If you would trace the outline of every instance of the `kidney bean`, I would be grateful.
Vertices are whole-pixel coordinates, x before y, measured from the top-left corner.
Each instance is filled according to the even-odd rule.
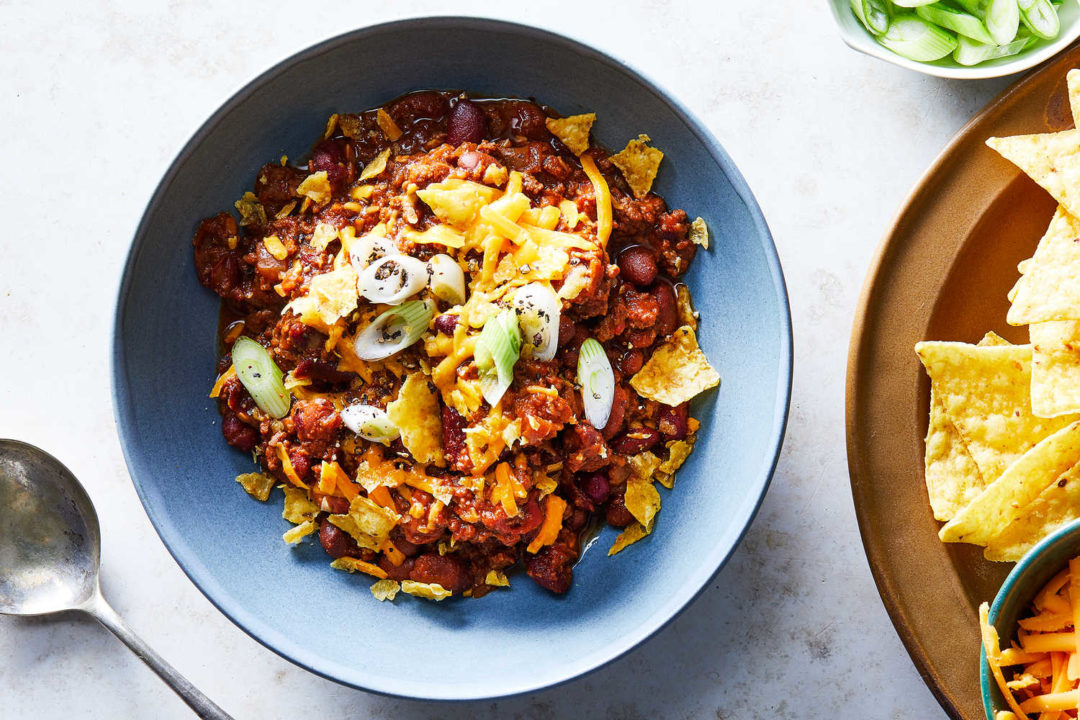
[[[448,102],[445,96],[441,93],[429,91],[411,93],[397,100],[388,108],[388,112],[399,125],[410,124],[421,119],[428,119],[437,120],[445,116],[448,106]]]
[[[539,504],[535,499],[531,499],[519,509],[518,514],[512,518],[506,518],[500,514],[494,523],[494,530],[503,535],[524,535],[538,528],[543,521],[544,515],[540,508]]]
[[[578,532],[584,527],[588,520],[589,516],[589,512],[582,508],[576,508],[567,520],[566,519],[565,525],[568,529],[574,532]]]
[[[415,560],[412,558],[406,558],[401,565],[395,565],[385,555],[381,555],[377,563],[379,567],[387,573],[388,579],[394,580],[400,582],[405,580],[409,580],[414,566]]]
[[[533,103],[519,100],[516,104],[514,115],[510,120],[510,127],[511,131],[518,133],[531,140],[543,140],[550,136],[546,126],[546,116],[540,108]]]
[[[222,433],[227,443],[232,446],[245,452],[250,452],[255,446],[258,440],[258,431],[245,423],[234,413],[226,412],[222,419]]]
[[[336,559],[347,556],[354,557],[359,557],[359,548],[354,539],[341,529],[324,519],[320,524],[319,537],[320,542],[327,554]]]
[[[552,545],[544,548],[534,555],[526,555],[526,570],[529,577],[542,587],[554,593],[565,593],[571,586],[573,574],[572,565],[577,556],[571,551],[560,545]]]
[[[602,434],[606,440],[615,436],[622,427],[625,415],[625,411],[629,398],[626,389],[620,385],[616,385],[614,391],[612,405],[607,423],[602,430]]]
[[[326,361],[313,358],[304,358],[297,365],[293,372],[294,377],[302,379],[308,378],[334,384],[343,384],[349,382],[350,375],[338,370],[335,364]]]
[[[657,302],[658,310],[655,328],[658,336],[666,336],[673,332],[678,326],[678,311],[674,292],[669,283],[656,283],[651,291]]]
[[[607,524],[613,527],[623,528],[635,521],[634,517],[626,507],[626,497],[622,492],[611,496],[611,500],[604,512],[604,519],[607,520]]]
[[[438,332],[447,335],[453,335],[458,323],[458,316],[444,313],[436,317],[434,321],[434,329]]]
[[[656,261],[651,250],[643,246],[633,246],[625,250],[618,255],[617,262],[620,270],[620,274],[626,281],[641,287],[649,286],[655,279],[658,271]]]
[[[447,142],[452,145],[459,145],[465,142],[480,143],[487,131],[486,117],[480,107],[471,101],[462,99],[458,101],[450,112],[447,125]]]
[[[420,546],[406,539],[400,530],[396,529],[391,534],[391,540],[400,552],[408,557],[414,557],[420,553]]]
[[[562,348],[574,339],[575,333],[575,326],[573,321],[567,315],[563,314],[560,318],[558,341],[558,347]]]
[[[466,437],[464,431],[465,421],[462,415],[451,407],[444,405],[441,408],[441,417],[443,429],[443,442],[446,453],[452,458],[462,452],[465,448]]]
[[[309,162],[309,172],[313,173],[323,171],[327,172],[327,178],[331,185],[338,187],[346,180],[347,173],[343,164],[345,160],[345,155],[339,143],[333,139],[328,139],[316,146],[312,152],[312,156]]]
[[[641,350],[632,348],[623,353],[616,363],[621,373],[625,376],[631,376],[635,374],[640,370],[644,363],[644,356]]]
[[[610,492],[610,487],[607,478],[604,473],[590,473],[578,482],[583,493],[596,505],[601,504],[607,500]]]
[[[688,406],[686,402],[678,406],[662,406],[657,422],[657,428],[666,441],[681,440],[685,438],[688,433]]]
[[[229,296],[240,284],[242,280],[242,274],[240,264],[237,258],[233,253],[223,255],[213,266],[210,275],[211,289],[222,297]]]
[[[408,577],[414,581],[425,583],[437,583],[445,589],[450,590],[457,595],[470,588],[470,576],[468,566],[465,562],[452,555],[441,556],[433,553],[418,556]]]
[[[322,512],[326,512],[332,514],[346,514],[349,510],[350,504],[348,500],[343,497],[323,494],[313,489],[310,492],[311,500],[317,505]]]
[[[612,440],[610,444],[611,448],[617,452],[627,455],[635,455],[650,449],[660,441],[660,433],[656,430],[644,426],[630,431]]]

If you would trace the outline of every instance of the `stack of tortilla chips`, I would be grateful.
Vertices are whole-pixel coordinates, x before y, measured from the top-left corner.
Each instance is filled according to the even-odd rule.
[[[1029,326],[1030,345],[1012,345],[990,332],[978,345],[949,342],[922,342],[915,349],[932,382],[930,421],[926,442],[925,479],[935,518],[946,522],[939,533],[943,541],[984,545],[987,560],[1014,561],[1052,531],[1080,517],[1080,130],[990,139],[987,144],[1024,171],[1060,204],[1034,255],[1020,264],[1021,277],[1009,294],[1008,324]],[[1080,71],[1072,70],[1067,77],[1074,119],[1080,128]]]

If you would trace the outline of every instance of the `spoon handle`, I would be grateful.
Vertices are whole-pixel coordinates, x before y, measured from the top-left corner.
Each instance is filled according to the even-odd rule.
[[[99,592],[96,597],[84,609],[110,631],[153,670],[185,701],[198,717],[211,720],[234,720],[229,715],[194,686],[139,637],[130,628],[105,600]]]

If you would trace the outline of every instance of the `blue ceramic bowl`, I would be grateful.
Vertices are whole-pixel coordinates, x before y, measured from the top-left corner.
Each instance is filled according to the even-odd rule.
[[[179,565],[217,607],[261,643],[313,672],[358,688],[426,699],[475,699],[526,692],[574,678],[625,653],[667,623],[704,587],[736,547],[766,491],[784,434],[792,371],[791,327],[782,273],[765,221],[748,187],[725,151],[687,111],[628,67],[579,43],[533,28],[478,19],[433,18],[402,21],[359,30],[315,46],[281,63],[242,89],[205,123],[180,153],[161,182],[137,230],[120,287],[114,332],[113,385],[116,418],[126,461],[147,513]],[[228,207],[251,185],[256,168],[282,154],[302,158],[332,112],[367,109],[409,91],[428,88],[464,89],[483,96],[534,96],[567,114],[595,110],[598,141],[615,148],[644,131],[667,153],[655,188],[674,206],[705,218],[713,231],[712,248],[699,254],[689,278],[702,317],[701,342],[724,384],[697,402],[693,414],[702,421],[699,444],[665,503],[654,534],[613,559],[605,556],[615,534],[608,528],[577,566],[573,591],[556,598],[523,577],[512,578],[513,588],[475,601],[422,602],[405,596],[392,604],[373,601],[366,578],[333,571],[318,544],[284,545],[280,494],[264,505],[240,492],[232,478],[253,469],[250,458],[227,447],[221,438],[215,404],[206,397],[214,379],[218,298],[198,284],[193,268],[191,239],[198,220]]]
[[[1009,647],[1016,634],[1018,619],[1029,612],[1032,600],[1051,578],[1067,565],[1070,559],[1080,555],[1080,521],[1075,521],[1050,535],[1029,551],[1014,567],[999,590],[989,610],[988,620],[997,629],[1002,647]],[[981,672],[981,687],[984,707],[988,720],[994,720],[996,711],[1009,709],[992,675],[983,649],[980,654]],[[971,642],[979,642],[979,638],[973,638]]]

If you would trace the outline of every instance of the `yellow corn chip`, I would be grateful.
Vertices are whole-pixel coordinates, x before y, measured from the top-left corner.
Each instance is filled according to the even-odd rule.
[[[241,215],[240,225],[244,226],[253,225],[266,225],[267,219],[265,210],[254,193],[249,191],[243,195],[241,199],[235,202],[234,206]]]
[[[452,595],[451,591],[447,590],[437,583],[423,583],[409,580],[401,581],[400,589],[404,592],[411,595],[437,601],[440,601]]]
[[[387,572],[375,564],[351,557],[341,557],[332,561],[330,565],[333,569],[345,571],[350,573],[359,572],[367,574],[380,579],[387,579]]]
[[[1080,215],[1080,130],[1073,129],[1054,133],[1037,134],[988,139],[986,144],[1016,165],[1033,180],[1045,189],[1073,215]]]
[[[931,390],[929,427],[925,443],[925,478],[930,504],[936,520],[948,521],[985,489],[987,484],[940,401]]]
[[[509,587],[510,585],[509,580],[503,572],[492,569],[493,570],[489,570],[485,578],[485,584],[497,587]]]
[[[547,118],[545,123],[549,131],[554,135],[569,149],[576,155],[580,155],[588,150],[590,129],[596,118],[595,113],[587,113],[561,118]]]
[[[698,313],[693,309],[691,293],[688,287],[684,284],[677,285],[677,306],[680,325],[687,326],[696,331],[698,324]]]
[[[695,438],[691,437],[686,440],[673,441],[668,444],[669,454],[669,458],[661,464],[659,468],[660,472],[667,474],[675,473],[683,464],[693,451]]]
[[[400,430],[402,443],[418,462],[440,466],[446,465],[442,447],[442,436],[441,413],[436,391],[432,389],[426,376],[420,371],[408,376],[399,391],[398,398],[387,405],[387,413],[390,419]]]
[[[376,551],[380,551],[390,532],[397,523],[398,517],[396,513],[375,503],[362,495],[358,495],[351,500],[348,514],[333,514],[328,517],[329,521],[352,536],[359,546]]]
[[[376,114],[376,120],[378,125],[386,137],[391,141],[395,141],[401,137],[402,131],[385,109],[379,108]]]
[[[655,178],[660,164],[664,156],[663,152],[646,144],[651,140],[648,135],[640,134],[636,140],[629,141],[624,149],[611,157],[611,161],[621,170],[635,197],[641,198],[648,194]]]
[[[1061,415],[1080,412],[1080,321],[1065,321],[1036,322],[1028,327],[1033,350],[1033,357],[1031,377],[1031,399],[1033,412],[1040,417],[1055,417]]]
[[[382,579],[372,584],[370,589],[374,597],[381,602],[386,600],[393,601],[400,589],[400,585],[397,581],[386,579]]]
[[[332,196],[332,190],[326,171],[319,171],[306,177],[297,188],[296,192],[298,196],[306,197],[316,204],[321,205],[329,202]]]
[[[295,526],[283,534],[283,540],[289,544],[297,544],[305,537],[315,532],[317,527],[313,521],[309,520]]]
[[[288,256],[288,249],[283,243],[277,235],[270,235],[263,238],[263,243],[268,253],[278,260],[285,260]]]
[[[983,338],[979,341],[978,346],[1000,346],[1011,345],[1011,343],[992,331],[985,333]]]
[[[678,328],[629,382],[639,395],[674,407],[691,399],[705,390],[719,385],[720,378],[698,346],[695,333],[688,325]]]
[[[378,176],[385,170],[391,150],[387,148],[369,162],[365,167],[359,176],[358,181],[362,182]]]
[[[939,535],[944,542],[963,542],[986,545],[1004,532],[1008,526],[1017,520],[1045,489],[1080,461],[1080,422],[1074,422],[1046,438],[1011,465],[979,495],[940,530]]]
[[[651,480],[655,472],[660,466],[662,462],[660,458],[650,451],[646,451],[627,458],[628,465],[630,466],[633,476],[642,480]]]
[[[608,556],[615,555],[630,545],[640,540],[651,532],[639,523],[634,523],[623,530],[617,537],[611,548],[609,549]]]
[[[284,484],[285,499],[282,517],[294,524],[300,524],[313,519],[319,513],[319,508],[314,502],[310,500],[305,490]]]
[[[659,494],[655,488],[651,479],[644,479],[632,476],[626,482],[625,498],[624,499],[626,508],[640,524],[650,531],[656,516],[660,509],[661,500]]]
[[[309,242],[311,246],[319,250],[325,250],[329,244],[338,238],[338,233],[336,228],[332,225],[328,223],[318,223],[315,227],[311,238]]]
[[[1010,293],[1011,306],[1006,320],[1012,325],[1021,325],[1052,320],[1080,319],[1080,220],[1059,206],[1046,232],[1020,278]]]
[[[274,478],[266,474],[257,472],[255,473],[247,473],[237,476],[236,480],[248,494],[263,502],[267,501],[275,482]]]
[[[312,304],[310,308],[302,308],[319,315],[319,319],[326,326],[334,325],[340,318],[347,316],[357,308],[358,301],[357,274],[351,265],[343,265],[340,269],[314,276],[311,280],[308,295]],[[301,311],[301,320],[305,314]]]
[[[409,229],[403,233],[404,238],[411,242],[419,244],[440,244],[450,248],[462,248],[465,244],[465,236],[446,225],[438,224],[432,226],[421,232]]]
[[[706,250],[709,246],[709,233],[708,228],[705,222],[701,217],[697,217],[691,224],[689,232],[689,239],[694,243],[700,245]]]
[[[984,551],[987,560],[1002,562],[1015,562],[1045,537],[1080,517],[1080,465],[1073,465],[1060,475],[1050,478],[1051,482],[1035,500],[1025,507],[1018,515],[1001,533],[990,539]],[[1080,461],[1080,457],[1073,457],[1074,460]]]
[[[1076,69],[1072,69],[1067,74],[1067,80],[1068,92],[1072,115],[1075,127],[1080,128],[1080,70]]]
[[[955,426],[986,483],[992,483],[1010,465],[1044,438],[1077,418],[1071,417],[1046,419],[1035,417],[1030,408],[1030,370],[1032,353],[1030,345],[1016,346],[980,346],[951,342],[923,342],[916,345],[916,351],[930,377],[934,394]]]

